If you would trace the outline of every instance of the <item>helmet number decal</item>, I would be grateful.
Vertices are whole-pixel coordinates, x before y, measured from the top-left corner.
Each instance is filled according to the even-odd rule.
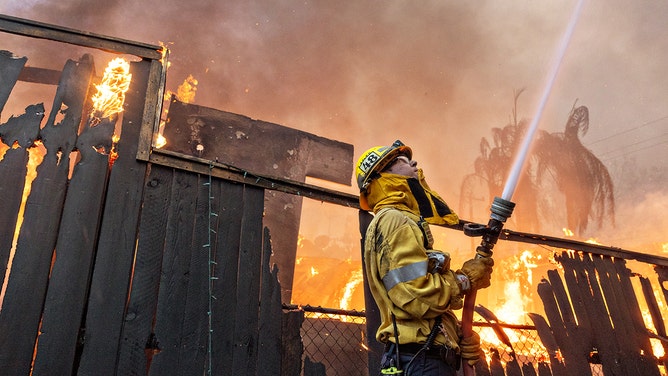
[[[368,154],[359,166],[361,170],[365,173],[369,172],[369,171],[376,163],[380,158],[380,156],[373,152]]]

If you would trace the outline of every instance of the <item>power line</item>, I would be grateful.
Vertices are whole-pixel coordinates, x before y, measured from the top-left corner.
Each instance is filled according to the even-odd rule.
[[[618,133],[610,135],[601,139],[592,142],[588,144],[589,146],[609,139],[618,136],[634,131],[647,126],[668,118],[668,114],[664,116],[650,121],[648,121],[633,128],[628,129]]]
[[[668,140],[664,140],[647,146],[642,148],[636,149],[603,159],[603,161],[608,161],[622,157],[623,157],[630,154],[642,151],[653,148],[653,147],[662,145],[668,143]],[[632,146],[643,142],[640,142],[629,146]],[[603,153],[603,155],[611,153],[609,152],[607,153]],[[646,140],[644,141],[648,141],[650,140]]]

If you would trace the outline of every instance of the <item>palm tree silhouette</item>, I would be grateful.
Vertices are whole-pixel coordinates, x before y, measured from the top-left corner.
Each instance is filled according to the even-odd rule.
[[[519,202],[512,217],[526,231],[538,232],[551,225],[562,227],[566,226],[577,235],[582,235],[592,223],[600,229],[606,217],[614,224],[614,198],[612,181],[608,170],[594,154],[581,144],[579,136],[587,133],[589,125],[589,112],[586,106],[573,107],[569,115],[564,132],[558,133],[538,132],[516,189],[514,201]],[[474,172],[464,178],[461,188],[460,212],[466,212],[465,207],[471,208],[475,197],[480,197],[481,186],[485,186],[489,203],[502,192],[508,173],[526,129],[527,121],[517,119],[517,101],[522,89],[514,94],[514,106],[511,122],[502,128],[492,128],[492,144],[484,136],[480,143],[480,156],[474,161]]]

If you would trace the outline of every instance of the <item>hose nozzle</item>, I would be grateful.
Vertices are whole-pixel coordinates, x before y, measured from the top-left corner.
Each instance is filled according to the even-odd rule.
[[[491,257],[493,248],[499,237],[504,224],[511,215],[515,207],[515,203],[509,201],[499,197],[495,197],[490,209],[491,211],[490,219],[486,227],[476,224],[465,224],[464,229],[465,235],[476,236],[482,235],[482,239],[481,243],[476,249],[477,257]]]

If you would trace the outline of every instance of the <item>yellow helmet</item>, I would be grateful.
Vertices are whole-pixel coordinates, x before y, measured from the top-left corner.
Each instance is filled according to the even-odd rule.
[[[356,180],[361,192],[365,190],[373,178],[389,164],[397,155],[406,155],[410,160],[412,157],[412,151],[410,147],[404,145],[400,140],[396,140],[391,146],[379,146],[369,149],[360,156],[356,166]]]

